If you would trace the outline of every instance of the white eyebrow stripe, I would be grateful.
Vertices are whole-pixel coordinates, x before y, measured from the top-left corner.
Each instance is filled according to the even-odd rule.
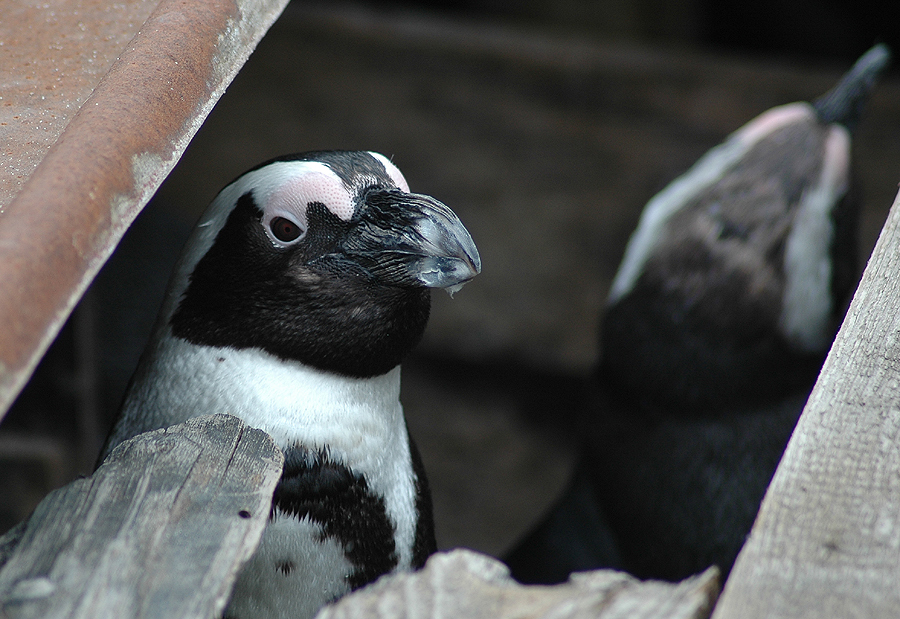
[[[386,157],[379,153],[372,151],[368,151],[370,155],[379,161],[384,167],[387,173],[391,178],[399,189],[404,192],[409,193],[409,187],[405,178],[398,168]]]
[[[830,321],[834,310],[831,292],[832,271],[831,250],[834,237],[833,209],[846,193],[849,185],[850,153],[850,134],[842,125],[832,125],[824,143],[823,164],[818,178],[803,193],[791,232],[786,241],[784,262],[785,268],[785,286],[782,311],[779,320],[779,328],[787,339],[803,350],[816,351],[826,348],[830,340]]]

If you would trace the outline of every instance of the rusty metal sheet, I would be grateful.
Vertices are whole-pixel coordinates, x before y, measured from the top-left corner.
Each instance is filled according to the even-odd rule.
[[[0,7],[0,143],[4,149],[0,161],[0,213],[10,203],[65,127],[115,61],[117,57],[156,7],[158,0],[134,0],[126,4],[110,4],[95,0],[57,0],[46,3],[32,3],[3,0]]]
[[[0,0],[0,144],[5,149],[0,159],[0,413],[7,409],[75,304],[131,222],[181,156],[187,144],[270,25],[282,11],[288,0],[138,0],[109,4],[94,0],[59,0],[37,3]]]

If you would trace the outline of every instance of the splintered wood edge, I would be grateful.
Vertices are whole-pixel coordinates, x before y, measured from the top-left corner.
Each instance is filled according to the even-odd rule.
[[[282,471],[283,456],[269,436],[225,414],[194,419],[174,427],[140,435],[118,446],[93,476],[78,480],[48,495],[28,520],[0,541],[0,549],[10,537],[19,540],[0,573],[0,608],[15,608],[17,617],[209,617],[221,614],[239,569],[256,549],[269,514],[272,494]]]
[[[322,609],[316,619],[348,619],[362,617],[377,619],[423,619],[442,616],[458,616],[470,619],[501,619],[505,617],[553,617],[557,619],[707,619],[719,593],[719,571],[714,567],[679,583],[640,580],[621,572],[602,570],[574,574],[566,583],[552,586],[522,585],[512,579],[506,566],[492,557],[464,549],[434,554],[420,572],[393,574]]]

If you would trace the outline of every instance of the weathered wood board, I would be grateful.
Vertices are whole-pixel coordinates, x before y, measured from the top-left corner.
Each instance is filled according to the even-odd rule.
[[[716,619],[803,617],[885,617],[900,614],[900,310],[900,196],[891,211],[850,308],[766,496],[750,536],[735,565],[714,615]]]
[[[0,617],[16,618],[202,618],[220,616],[239,568],[255,550],[268,517],[273,490],[280,476],[283,457],[270,437],[259,430],[248,428],[235,417],[218,415],[191,420],[178,426],[144,434],[120,445],[94,475],[74,482],[48,495],[28,520],[0,539]]]
[[[552,586],[523,586],[514,581],[503,564],[488,556],[463,549],[433,555],[423,570],[415,573],[404,573],[388,576],[320,611],[316,619],[435,619],[441,617],[462,617],[469,619],[555,618],[559,619],[704,619],[709,616],[719,590],[719,572],[715,567],[678,583],[638,580],[622,572],[600,570],[575,574],[565,583]]]

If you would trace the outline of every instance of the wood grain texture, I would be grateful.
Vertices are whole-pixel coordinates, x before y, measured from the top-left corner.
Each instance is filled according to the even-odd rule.
[[[708,618],[719,591],[719,572],[715,567],[679,583],[640,581],[622,572],[600,570],[575,574],[565,583],[553,586],[523,586],[512,580],[505,565],[489,556],[463,549],[433,555],[420,572],[393,574],[321,610],[315,619],[428,619],[442,617],[464,617],[468,619],[532,618],[575,619],[702,619]]]
[[[0,571],[0,617],[167,618],[209,618],[221,615],[237,571],[256,548],[269,514],[272,493],[281,473],[283,457],[268,434],[246,427],[235,417],[218,415],[195,419],[168,429],[143,434],[120,445],[91,477],[80,479],[48,495],[27,522],[14,529],[0,545],[10,556]],[[7,543],[18,535],[18,544]]]
[[[715,619],[799,617],[866,617],[895,616],[900,608],[900,336],[900,197],[893,206],[845,320],[763,502],[751,535],[738,559],[714,615]]]

